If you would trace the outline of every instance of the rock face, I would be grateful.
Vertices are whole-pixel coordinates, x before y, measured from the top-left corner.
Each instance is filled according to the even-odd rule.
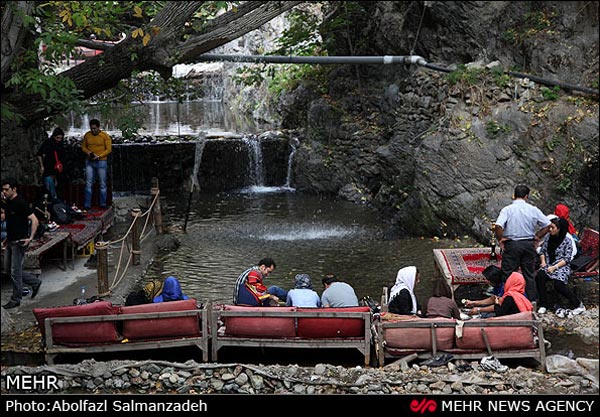
[[[598,9],[559,2],[424,2],[370,2],[357,5],[349,31],[325,30],[341,14],[341,6],[328,12],[322,35],[331,55],[408,55],[412,49],[433,64],[458,70],[449,75],[427,69],[392,66],[332,67],[328,75],[327,96],[319,96],[304,86],[283,96],[280,105],[286,127],[299,129],[301,145],[296,155],[295,185],[298,190],[338,194],[343,198],[375,205],[391,223],[389,237],[404,234],[428,234],[451,235],[469,233],[487,242],[489,223],[496,218],[501,208],[510,203],[514,186],[526,183],[531,189],[530,202],[549,214],[557,203],[567,203],[576,226],[598,228],[599,216],[598,201],[598,103],[594,96],[556,88],[505,74],[500,70],[520,66],[520,72],[575,85],[598,88]]]

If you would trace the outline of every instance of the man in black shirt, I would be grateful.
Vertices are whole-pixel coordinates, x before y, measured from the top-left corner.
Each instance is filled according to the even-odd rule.
[[[7,179],[2,181],[2,202],[5,212],[7,227],[6,250],[6,261],[10,268],[13,285],[13,292],[10,301],[2,307],[6,309],[11,309],[19,306],[21,302],[23,287],[23,283],[32,286],[32,299],[36,296],[41,285],[41,280],[33,274],[23,271],[23,263],[26,250],[30,242],[32,241],[39,223],[36,217],[30,210],[29,205],[25,199],[17,194],[16,182],[12,179]],[[31,229],[29,232],[29,221],[31,221]]]

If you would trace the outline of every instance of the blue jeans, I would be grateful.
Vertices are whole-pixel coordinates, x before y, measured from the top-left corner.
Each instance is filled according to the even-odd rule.
[[[91,208],[92,192],[93,185],[95,181],[95,176],[97,175],[99,183],[100,192],[99,205],[102,207],[106,207],[107,195],[107,160],[100,160],[94,161],[86,160],[86,180],[84,200],[84,208],[87,209]]]
[[[285,302],[287,298],[287,291],[280,287],[276,286],[272,286],[268,288],[267,292],[270,294],[277,296],[281,301]]]
[[[6,258],[5,263],[9,265],[13,284],[13,291],[11,300],[20,303],[22,297],[23,287],[23,283],[33,287],[38,285],[41,281],[38,277],[28,272],[23,272],[23,265],[26,248],[20,241],[8,241],[5,254]]]
[[[51,201],[56,201],[57,197],[56,186],[54,177],[50,176],[44,176],[43,179],[44,185],[49,194],[51,198]]]

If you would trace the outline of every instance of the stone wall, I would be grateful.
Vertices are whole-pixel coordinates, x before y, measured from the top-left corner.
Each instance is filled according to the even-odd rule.
[[[463,71],[450,76],[430,69],[400,66],[332,66],[324,86],[327,95],[317,94],[305,85],[283,95],[280,105],[288,127],[299,129],[300,145],[295,166],[296,188],[303,191],[336,194],[349,200],[376,206],[390,223],[389,238],[404,234],[449,236],[470,234],[487,243],[489,223],[510,200],[515,185],[525,183],[532,189],[530,200],[545,212],[552,212],[557,203],[566,203],[571,209],[571,217],[578,228],[599,226],[598,102],[594,97],[567,90],[553,90],[545,85],[505,75],[500,71],[518,64],[534,75],[590,86],[598,74],[598,17],[593,8],[553,2],[533,5],[525,2],[436,2],[416,5],[403,2],[371,2],[358,5],[351,31],[323,32],[331,55],[408,55],[414,44],[415,53],[440,66]],[[333,4],[327,19],[335,19],[340,6]],[[418,43],[414,39],[422,14],[423,20]],[[544,21],[536,26],[530,21],[535,17]],[[347,51],[350,43],[356,42],[354,51]]]

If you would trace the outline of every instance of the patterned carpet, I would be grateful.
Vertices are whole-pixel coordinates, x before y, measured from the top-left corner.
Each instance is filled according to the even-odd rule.
[[[484,283],[486,282],[481,272],[490,264],[494,264],[500,268],[502,258],[497,248],[497,258],[494,262],[490,260],[491,249],[487,247],[483,248],[438,249],[434,250],[434,256],[437,266],[443,275],[451,283],[455,285],[461,284]]]

